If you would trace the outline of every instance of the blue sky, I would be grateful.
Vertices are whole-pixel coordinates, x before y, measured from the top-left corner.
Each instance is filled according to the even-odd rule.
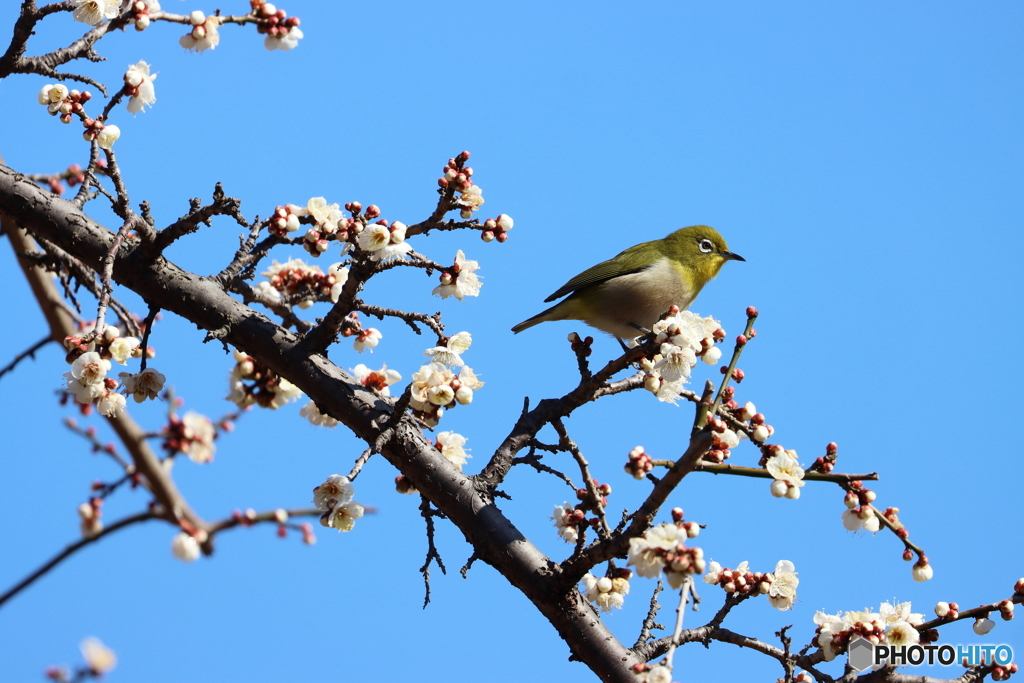
[[[380,205],[384,218],[416,223],[433,209],[435,179],[448,157],[468,148],[489,216],[508,212],[517,222],[508,242],[484,244],[468,233],[417,238],[414,248],[443,263],[459,248],[481,263],[482,295],[463,304],[430,297],[435,280],[396,270],[369,285],[368,302],[443,314],[448,330],[474,334],[466,360],[488,384],[440,425],[468,436],[473,473],[508,432],[523,402],[566,393],[574,385],[575,363],[564,337],[582,324],[550,322],[513,337],[508,328],[544,308],[543,299],[574,274],[628,246],[694,223],[713,224],[748,262],[728,264],[692,307],[738,334],[746,305],[759,307],[758,338],[745,350],[739,399],[753,401],[805,465],[838,441],[840,471],[879,471],[878,504],[895,507],[936,568],[934,581],[916,585],[893,536],[855,537],[841,528],[842,494],[836,486],[808,485],[799,501],[772,499],[766,481],[693,475],[670,500],[707,527],[697,540],[708,556],[730,567],[745,559],[762,572],[789,558],[800,573],[799,601],[789,614],[754,600],[735,610],[726,626],[765,640],[787,623],[797,643],[811,639],[814,611],[856,610],[896,598],[927,614],[938,599],[971,606],[1007,597],[1024,564],[1019,538],[1019,456],[1013,415],[1020,384],[1022,213],[1024,10],[1019,4],[762,3],[648,3],[639,11],[618,3],[491,3],[444,9],[425,3],[299,3],[280,6],[303,19],[305,37],[295,51],[269,53],[251,27],[224,27],[218,49],[194,56],[177,46],[181,27],[159,23],[100,42],[106,62],[81,66],[87,75],[117,87],[126,66],[144,58],[159,74],[155,107],[134,117],[119,107],[111,120],[123,129],[116,148],[134,202],[149,200],[159,224],[170,223],[221,180],[249,217],[315,196]],[[388,680],[592,680],[531,605],[486,565],[457,574],[471,551],[459,533],[441,521],[437,540],[449,574],[432,571],[433,602],[422,611],[424,534],[415,499],[393,493],[391,465],[374,458],[356,483],[357,499],[378,509],[344,536],[323,530],[313,548],[262,527],[222,535],[215,556],[186,566],[170,557],[171,529],[156,522],[123,531],[80,553],[0,610],[0,679],[36,681],[47,664],[79,662],[78,641],[98,635],[121,659],[109,681],[310,680],[325,674]],[[78,535],[76,510],[93,480],[115,477],[115,468],[62,428],[54,394],[66,367],[59,349],[50,348],[0,381],[5,446],[0,457],[6,496],[0,550],[0,591],[22,577]],[[180,461],[174,477],[200,515],[219,519],[235,509],[302,506],[326,475],[347,471],[363,446],[340,430],[315,429],[298,417],[298,405],[247,414],[206,467]],[[611,509],[634,508],[649,489],[621,472],[628,451],[639,443],[657,457],[676,457],[684,447],[692,412],[637,392],[582,407],[566,424],[601,479],[613,485]],[[18,75],[0,82],[0,153],[17,171],[53,172],[86,158],[78,129],[47,117],[34,98],[46,79]],[[224,414],[230,359],[187,322],[167,316],[154,331],[155,363],[189,407],[214,417]],[[500,506],[536,545],[557,559],[569,554],[547,518],[569,491],[552,479],[516,469],[505,487],[515,499]],[[771,677],[779,673],[767,658],[725,645],[681,650],[677,679]],[[10,272],[0,364],[42,337],[45,329],[6,246],[0,258]],[[237,226],[224,219],[173,246],[167,256],[199,274],[219,271],[236,246]],[[385,362],[409,378],[430,341],[384,322],[384,340],[371,357],[342,346],[331,357],[342,367]],[[637,578],[625,608],[606,619],[624,643],[634,642],[654,582]],[[963,622],[943,629],[944,643],[1006,642],[1024,652],[1020,625],[1000,622],[984,642]],[[46,20],[33,47],[61,45],[83,27],[62,14]],[[122,491],[104,509],[108,522],[145,506],[144,496]],[[687,615],[687,626],[703,623],[722,601],[717,589],[705,588],[703,612]],[[151,430],[161,427],[164,405],[147,405],[133,414]],[[593,361],[615,356],[617,343],[601,335]],[[736,449],[732,463],[753,465],[758,457],[750,447]],[[0,6],[0,25],[11,26],[17,7]],[[166,10],[214,9],[167,0]],[[281,248],[279,260],[304,253]],[[240,14],[247,2],[221,8]]]

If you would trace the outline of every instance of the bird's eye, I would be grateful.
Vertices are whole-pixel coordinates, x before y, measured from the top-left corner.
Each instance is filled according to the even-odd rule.
[[[702,239],[699,243],[699,247],[702,253],[711,253],[714,249],[714,245],[710,240],[706,239]]]

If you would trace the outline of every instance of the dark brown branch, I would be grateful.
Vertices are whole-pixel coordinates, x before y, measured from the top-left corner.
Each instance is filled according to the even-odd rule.
[[[568,590],[553,580],[558,568],[522,535],[483,492],[439,453],[409,416],[402,416],[394,426],[394,434],[380,454],[417,485],[418,490],[461,531],[480,557],[524,593],[555,628],[574,654],[603,680],[630,683],[636,678],[628,668],[638,660],[611,634],[575,588]],[[235,346],[298,386],[326,413],[343,423],[369,445],[379,437],[380,426],[392,417],[391,404],[353,380],[351,376],[302,343],[298,337],[226,294],[218,282],[190,273],[163,259],[143,259],[135,250],[115,261],[114,280],[142,296],[147,302],[177,314],[206,330],[218,330],[224,342]],[[72,253],[94,268],[99,266],[112,238],[110,231],[94,222],[70,203],[48,193],[7,168],[0,165],[0,212]],[[572,398],[582,405],[596,393],[592,390]],[[601,372],[594,379],[605,382]]]

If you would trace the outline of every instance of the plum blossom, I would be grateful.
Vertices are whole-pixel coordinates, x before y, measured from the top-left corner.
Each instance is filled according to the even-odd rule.
[[[128,102],[127,108],[129,112],[134,114],[143,110],[144,106],[151,106],[156,101],[154,83],[157,74],[151,74],[149,65],[144,61],[140,60],[137,64],[130,66],[124,76],[125,85],[134,90]]]
[[[803,480],[804,472],[796,459],[797,455],[794,450],[786,450],[771,457],[766,464],[766,469],[772,476],[774,480],[771,486],[771,494],[776,497],[785,497],[793,499],[799,498],[799,487],[806,485]]]
[[[568,501],[561,505],[555,505],[552,520],[559,536],[568,543],[576,543],[578,536],[577,524],[581,521],[583,516],[577,513],[576,509]]]
[[[171,550],[174,557],[187,563],[195,561],[200,555],[200,546],[197,540],[190,533],[182,532],[175,535],[172,539]]]
[[[91,637],[82,641],[80,645],[80,649],[87,666],[92,673],[96,675],[101,675],[115,668],[117,661],[116,653],[101,642],[98,638]]]
[[[135,374],[123,372],[118,374],[127,393],[132,395],[136,403],[141,403],[148,399],[156,398],[166,382],[166,378],[163,374],[152,368],[147,368]]]
[[[110,150],[115,142],[119,139],[121,132],[118,126],[112,124],[110,125],[104,125],[95,138],[99,147],[106,150]]]
[[[328,415],[321,413],[314,402],[310,401],[300,410],[299,415],[307,419],[312,424],[316,426],[323,426],[332,428],[338,425],[339,421]]]
[[[443,456],[453,464],[460,472],[470,456],[463,447],[467,440],[464,436],[447,430],[446,432],[440,432],[437,436],[437,446]]]
[[[382,366],[380,370],[372,370],[363,364],[359,364],[351,369],[352,374],[359,383],[377,393],[381,396],[390,396],[389,386],[401,381],[402,377],[398,372],[387,368],[386,364]]]
[[[469,332],[463,331],[451,336],[444,345],[431,348],[424,351],[424,355],[432,357],[432,362],[438,363],[449,366],[460,367],[464,366],[464,362],[460,356],[471,346],[472,338]]]
[[[107,391],[97,402],[97,408],[101,414],[107,417],[117,417],[126,406],[126,398],[121,394],[114,391]]]
[[[628,579],[622,576],[614,578],[604,577],[598,578],[588,573],[581,579],[586,587],[585,596],[587,600],[594,603],[601,611],[609,612],[616,608],[621,608],[624,603],[624,597],[629,591]],[[627,569],[624,574],[629,574]]]
[[[196,10],[190,13],[191,30],[179,39],[180,45],[186,49],[196,53],[215,48],[220,42],[218,27],[221,21],[220,17],[213,15],[206,17],[202,11]]]
[[[392,258],[405,258],[408,253],[412,251],[412,246],[404,241],[407,226],[395,220],[390,228],[384,225],[375,223],[367,226],[358,236],[358,245],[364,251],[368,252],[371,259],[375,261],[385,261]]]
[[[447,272],[441,273],[440,284],[431,292],[443,298],[451,296],[461,300],[466,296],[478,296],[482,284],[479,277],[475,273],[479,268],[478,261],[466,259],[462,250],[457,250],[454,270],[456,275]]]
[[[314,488],[314,495],[313,502],[317,509],[325,511],[320,520],[321,525],[341,531],[350,531],[354,527],[355,521],[363,516],[365,511],[361,504],[352,500],[354,493],[354,488],[347,477],[335,474],[330,476],[324,483]]]
[[[73,20],[85,23],[91,26],[96,26],[106,20],[115,18],[118,14],[121,2],[120,0],[75,0],[75,8],[73,12]]]
[[[768,591],[768,600],[773,607],[783,611],[790,609],[795,601],[797,587],[799,583],[794,564],[787,560],[782,560],[777,563]]]
[[[127,359],[133,356],[141,344],[140,340],[134,337],[116,337],[110,344],[108,348],[113,360],[123,365],[127,365]]]

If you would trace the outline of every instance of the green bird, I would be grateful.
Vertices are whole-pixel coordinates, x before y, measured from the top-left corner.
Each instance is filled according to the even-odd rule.
[[[514,326],[511,331],[517,333],[545,321],[578,320],[621,339],[633,338],[649,330],[673,304],[684,310],[688,308],[708,281],[714,278],[727,260],[746,261],[742,257],[729,251],[725,239],[713,228],[703,224],[678,229],[664,238],[642,243],[624,250],[616,256],[578,274],[547,298],[544,302],[550,302],[569,294],[567,298],[544,311]]]

